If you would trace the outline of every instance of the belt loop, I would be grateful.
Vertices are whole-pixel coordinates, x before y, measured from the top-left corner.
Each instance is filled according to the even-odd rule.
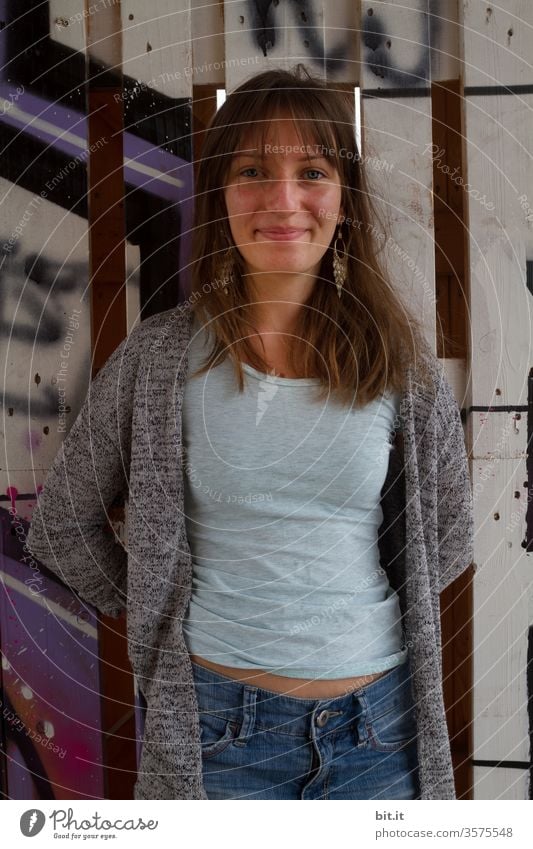
[[[369,737],[369,731],[368,726],[369,722],[368,711],[368,705],[367,700],[364,694],[360,692],[354,692],[353,697],[354,701],[358,702],[358,706],[360,710],[357,720],[357,729],[358,743],[366,743]]]
[[[242,717],[242,725],[239,734],[233,744],[240,746],[245,746],[254,730],[256,711],[257,687],[250,685],[244,685],[243,690]]]

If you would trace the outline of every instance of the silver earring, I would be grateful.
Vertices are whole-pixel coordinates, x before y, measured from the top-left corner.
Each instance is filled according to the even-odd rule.
[[[231,245],[225,252],[222,259],[220,267],[220,274],[216,279],[217,284],[221,285],[225,294],[229,296],[229,286],[234,287],[236,281],[235,280],[233,256],[233,249]],[[223,231],[220,232],[224,235]]]
[[[339,226],[334,246],[333,263],[333,269],[334,277],[337,289],[337,293],[339,298],[341,297],[342,289],[347,277],[347,270],[348,260],[346,252],[346,246],[343,239],[341,227]],[[342,249],[343,256],[341,257],[336,246],[340,238],[342,241]]]

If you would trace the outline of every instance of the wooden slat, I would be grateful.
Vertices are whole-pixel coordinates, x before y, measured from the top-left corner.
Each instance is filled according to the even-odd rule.
[[[96,370],[102,366],[128,332],[127,297],[125,284],[125,233],[123,165],[123,118],[119,95],[122,90],[120,73],[122,48],[120,3],[86,6],[94,11],[87,18],[89,129],[91,148],[89,203],[91,259],[91,284],[93,331],[93,362]],[[103,763],[106,798],[132,798],[135,775],[135,723],[131,712],[133,708],[133,682],[127,651],[125,618],[117,620],[102,616],[99,620],[98,650],[100,674],[100,699],[102,722]],[[123,541],[124,508],[109,509],[109,520],[119,537]],[[120,733],[113,732],[119,725]]]
[[[191,133],[192,63],[191,14],[189,1],[177,5],[171,0],[160,0],[154,9],[137,0],[125,0],[121,4],[123,90],[121,100],[124,116],[124,170],[126,186],[126,219],[128,244],[138,246],[140,263],[137,274],[141,319],[176,305],[186,292],[190,274],[189,265],[193,202],[193,178]]]
[[[437,355],[442,358],[468,358],[467,334],[466,247],[465,233],[466,225],[464,220],[462,150],[460,80],[445,80],[432,86],[432,123],[433,145],[429,153],[433,163],[433,194],[435,226],[436,295],[437,301]]]
[[[247,78],[273,65],[287,67],[302,62],[317,75],[331,81],[354,84],[359,78],[361,52],[358,5],[350,0],[305,4],[278,3],[264,4],[241,2],[222,2],[205,5],[201,0],[192,0],[192,21],[194,68],[193,80],[195,85],[216,85],[231,91]],[[458,79],[459,75],[458,38],[456,6],[434,9],[429,17],[429,46],[418,43],[415,31],[408,27],[405,34],[404,53],[412,63],[418,64],[421,58],[430,62],[432,80]],[[369,7],[376,11],[378,3]],[[389,50],[384,40],[384,49]]]
[[[272,67],[291,68],[300,62],[306,65],[309,71],[317,76],[332,82],[355,84],[357,77],[358,42],[357,25],[357,6],[347,0],[340,0],[334,4],[322,2],[298,6],[292,3],[263,4],[249,2],[224,2],[225,52],[227,60],[225,71],[225,87],[228,92],[233,91],[246,79]]]
[[[474,591],[474,720],[475,798],[527,798],[529,751],[527,704],[527,635],[533,619],[533,588],[529,558],[523,547],[527,501],[526,443],[527,439],[527,379],[533,356],[531,333],[532,300],[526,286],[526,261],[533,256],[533,228],[527,220],[532,181],[530,116],[533,105],[533,75],[530,62],[533,9],[531,3],[512,0],[503,7],[461,0],[460,7],[464,56],[464,144],[467,176],[468,234],[472,352],[470,398],[472,408],[468,423],[471,440],[476,532]],[[516,769],[483,766],[483,762],[499,760],[516,762]],[[518,85],[527,87],[521,90],[509,88]]]
[[[50,38],[60,44],[70,49],[84,53],[86,44],[86,28],[89,16],[87,12],[85,0],[48,0],[49,30]]]
[[[427,45],[429,36],[427,16],[420,9],[416,0],[410,0],[398,7],[382,2],[363,2],[361,7],[362,51],[361,77],[363,138],[362,143],[363,162],[369,156],[367,170],[372,194],[376,197],[378,212],[390,241],[383,255],[391,275],[408,306],[423,320],[429,344],[435,351],[435,284],[433,235],[432,160],[424,151],[431,149],[432,133],[429,50],[425,58],[423,52],[412,50],[412,34]],[[380,168],[372,167],[373,156],[383,164]]]
[[[3,238],[0,355],[5,366],[3,399],[4,408],[1,534],[3,592],[0,642],[9,668],[4,668],[2,699],[13,703],[23,722],[24,733],[11,735],[2,790],[6,798],[100,798],[103,792],[101,717],[98,710],[99,670],[96,655],[96,623],[90,611],[82,610],[74,594],[43,569],[38,587],[43,596],[30,596],[26,582],[34,575],[21,548],[35,502],[48,470],[83,403],[91,375],[91,315],[87,205],[89,144],[85,92],[85,20],[71,17],[83,9],[83,2],[43,4],[28,0],[21,15],[20,4],[4,4],[0,36],[3,60],[0,81],[3,108],[0,117],[0,228]],[[40,744],[35,735],[44,731],[66,750],[61,757]],[[15,532],[5,508],[15,508],[22,539]],[[78,617],[85,623],[80,630],[75,623]],[[80,757],[87,759],[80,773]]]
[[[452,79],[432,87],[432,73],[438,79],[457,73],[458,33],[455,20],[439,21],[427,14],[428,4],[415,2],[395,4],[366,2],[362,4],[362,151],[363,161],[373,165],[373,156],[383,167],[367,167],[368,175],[388,240],[385,258],[389,272],[408,306],[423,322],[429,344],[442,361],[459,406],[465,406],[466,380],[466,348],[463,230],[463,209],[454,184],[444,172],[460,163],[460,115],[457,103],[458,83]],[[441,595],[441,618],[443,649],[443,685],[458,798],[469,798],[471,791],[470,736],[471,696],[470,692],[471,662],[469,648],[472,639],[470,615],[472,600],[470,569]],[[437,144],[445,148],[440,158],[434,156]],[[437,290],[435,268],[440,262],[440,276]],[[442,60],[445,51],[449,60]]]
[[[147,4],[141,0],[121,0],[120,8],[122,24],[123,53],[122,60],[122,70],[125,75],[139,82],[150,83],[150,88],[159,93],[172,98],[190,97],[191,83],[187,70],[192,65],[191,16],[189,0],[181,0],[178,4],[170,0],[161,0],[156,4]]]
[[[475,771],[476,781],[476,799],[489,800],[495,799],[516,800],[528,800],[529,788],[529,777],[527,771],[503,767],[487,767],[477,766]],[[495,788],[495,782],[502,786],[504,795],[500,795]]]
[[[120,101],[124,119],[124,155],[126,246],[125,254],[128,276],[127,307],[129,328],[151,315],[176,305],[184,293],[191,236],[193,201],[192,113],[193,65],[204,61],[192,58],[191,15],[189,1],[160,0],[151,6],[137,0],[122,0],[120,9],[122,34],[121,93]],[[121,685],[130,695],[115,709],[114,758],[108,777],[113,782],[114,798],[132,798],[132,792],[119,794],[121,785],[132,787],[142,750],[143,720],[138,693],[126,655],[125,633],[120,622],[115,624],[107,639],[110,682],[114,665],[122,675]],[[123,527],[126,549],[128,512],[126,507]],[[212,20],[212,12],[203,7],[208,21]],[[112,717],[112,703],[108,700],[108,718]]]
[[[474,578],[473,739],[475,760],[497,760],[522,762],[524,774],[529,758],[526,673],[527,643],[527,625],[532,619],[533,580],[529,559],[522,547],[524,517],[519,500],[513,497],[515,492],[525,493],[522,487],[526,472],[524,460],[501,459],[493,461],[490,467],[490,476],[486,477],[480,472],[488,467],[475,458],[473,462],[474,500],[477,532],[476,541],[476,570]],[[508,773],[495,767],[491,771],[491,777],[484,775],[484,797],[477,794],[478,771],[486,768],[475,766],[475,798],[515,798],[512,786],[508,785]],[[513,771],[512,780],[523,784],[524,776],[519,769]]]
[[[193,86],[209,86],[221,88],[225,88],[224,22],[224,2],[215,2],[207,3],[203,0],[191,0],[191,29],[192,67],[189,72]]]

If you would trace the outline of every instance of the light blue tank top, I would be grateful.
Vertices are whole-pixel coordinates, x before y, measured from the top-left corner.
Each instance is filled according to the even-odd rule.
[[[186,526],[193,564],[192,595],[184,623],[184,636],[189,651],[212,661],[234,667],[267,670],[275,674],[308,679],[335,679],[385,671],[406,660],[399,600],[379,562],[377,531],[384,517],[378,500],[387,472],[399,395],[391,392],[360,409],[341,405],[330,396],[323,404],[315,399],[317,379],[291,379],[265,374],[244,363],[245,391],[240,395],[230,359],[198,377],[189,377],[209,352],[212,342],[194,317],[189,366],[182,408]]]

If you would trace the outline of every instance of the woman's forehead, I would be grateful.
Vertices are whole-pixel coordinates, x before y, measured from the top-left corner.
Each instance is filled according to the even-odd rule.
[[[284,150],[289,145],[306,155],[313,156],[324,153],[324,145],[319,139],[315,130],[310,125],[301,124],[297,127],[289,121],[282,123],[276,121],[267,127],[249,129],[242,134],[234,151],[234,156],[246,153],[256,154],[260,156],[276,155],[276,145],[284,145]]]

